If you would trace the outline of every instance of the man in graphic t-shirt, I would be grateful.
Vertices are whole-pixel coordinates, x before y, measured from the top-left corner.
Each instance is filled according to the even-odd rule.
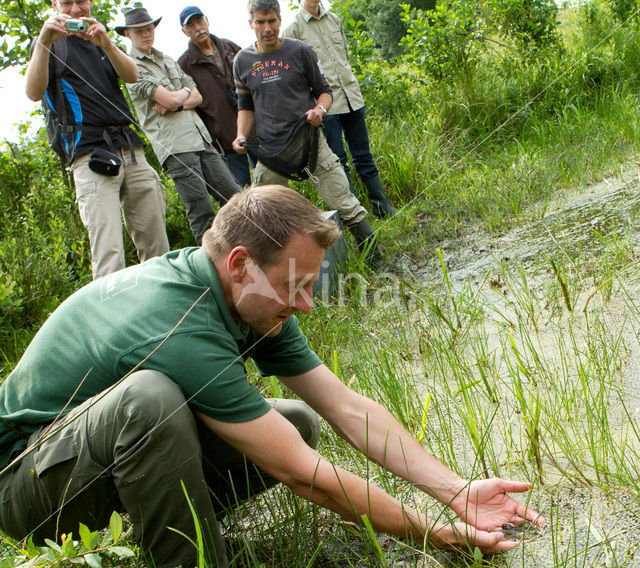
[[[304,150],[305,123],[315,127],[321,127],[323,117],[332,105],[331,90],[319,67],[317,57],[311,48],[302,42],[279,38],[281,20],[279,3],[275,0],[251,0],[249,4],[250,24],[256,35],[255,44],[238,52],[234,64],[234,73],[238,98],[238,124],[237,137],[233,143],[234,150],[239,153],[247,153],[246,144],[254,124],[259,142],[274,147],[285,146],[284,161],[295,161]],[[350,191],[348,181],[337,157],[328,147],[324,134],[320,131],[318,135],[317,164],[309,177],[322,198],[329,207],[337,210],[343,223],[354,236],[361,250],[369,250],[369,260],[374,264],[380,263],[379,253],[369,244],[374,235],[367,219],[367,211]],[[253,185],[287,184],[287,178],[258,161],[253,173]],[[298,128],[302,130],[296,137],[291,136]]]

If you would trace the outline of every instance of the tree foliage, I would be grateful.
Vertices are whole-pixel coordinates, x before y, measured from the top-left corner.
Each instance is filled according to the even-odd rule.
[[[390,59],[401,54],[403,50],[401,40],[407,32],[407,23],[400,17],[403,11],[402,4],[408,4],[412,8],[426,11],[434,9],[436,5],[436,0],[335,0],[331,8],[342,15],[346,12],[357,21],[361,21],[363,29],[367,31],[375,46],[380,50],[383,58]]]
[[[536,49],[543,49],[558,42],[557,30],[557,3],[547,0],[491,0],[489,4],[498,33],[506,38],[510,38],[516,41],[518,47],[525,50]]]
[[[49,146],[42,130],[34,140],[25,139],[19,143],[1,147],[0,156],[0,265],[0,329],[26,328],[39,324],[58,303],[91,277],[90,254],[85,231],[76,213],[75,193],[70,184],[69,175]]]
[[[609,5],[612,13],[617,22],[624,24],[630,21],[637,22],[639,9],[637,0],[609,0]]]
[[[487,56],[489,51],[505,56],[532,60],[544,58],[546,49],[558,47],[557,26],[557,9],[554,0],[483,0],[475,3],[462,0],[440,0],[434,9],[426,10],[402,3],[399,17],[407,31],[400,41],[401,61],[421,72],[423,82],[425,78],[440,80],[461,77],[469,78],[477,64]],[[367,35],[365,25],[357,21],[358,27],[350,24],[354,40],[359,39],[359,44],[354,51],[357,55],[363,37],[371,37],[371,31]],[[347,22],[358,19],[348,12],[344,15]]]
[[[482,52],[482,43],[485,38],[486,23],[480,16],[477,5],[463,0],[453,0],[446,2],[439,2],[436,8],[428,13],[422,10],[411,9],[405,4],[401,16],[407,27],[407,33],[401,41],[407,52],[405,59],[424,71],[430,76],[439,80],[448,77],[466,75],[478,60]]]
[[[51,13],[51,3],[46,0],[0,0],[0,35],[2,39],[0,45],[0,71],[13,66],[24,66],[28,62],[31,44],[38,35],[44,22]],[[126,0],[103,0],[93,4],[92,15],[106,25],[116,17],[119,8],[126,4]]]

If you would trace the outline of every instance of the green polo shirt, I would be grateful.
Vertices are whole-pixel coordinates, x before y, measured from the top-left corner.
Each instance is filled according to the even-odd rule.
[[[185,74],[175,61],[152,47],[151,55],[146,55],[134,47],[130,53],[138,66],[138,79],[136,83],[127,85],[131,100],[134,104],[140,125],[147,136],[161,164],[172,154],[201,151],[205,149],[205,142],[211,145],[212,139],[204,123],[194,110],[187,110],[176,112],[169,112],[164,115],[157,114],[153,109],[156,102],[152,96],[159,85],[171,91],[176,91],[186,87],[192,89],[197,87],[191,77]]]
[[[309,347],[295,317],[289,318],[277,336],[264,338],[243,322],[233,320],[226,304],[215,268],[201,247],[175,251],[94,281],[71,296],[57,308],[38,332],[14,370],[0,388],[0,464],[6,464],[14,451],[23,449],[30,433],[53,420],[73,397],[66,411],[108,388],[136,366],[163,372],[181,388],[191,407],[215,419],[228,422],[243,422],[259,417],[270,408],[256,388],[247,381],[244,361],[251,356],[262,375],[292,376],[304,373],[318,366],[321,362]]]
[[[319,17],[313,16],[302,7],[296,13],[293,23],[285,30],[284,36],[291,37],[303,41],[312,47],[318,57],[322,70],[332,90],[333,96],[333,102],[328,114],[342,114],[357,110],[364,106],[364,101],[359,85],[351,68],[347,41],[341,20],[334,14],[321,8]]]

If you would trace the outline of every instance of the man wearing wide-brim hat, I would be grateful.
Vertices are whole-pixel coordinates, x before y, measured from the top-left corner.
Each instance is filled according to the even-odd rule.
[[[116,32],[121,35],[125,35],[124,30],[127,28],[135,28],[144,27],[152,23],[156,28],[162,19],[162,16],[154,20],[150,17],[148,12],[144,7],[139,7],[128,10],[124,12],[125,20],[125,25],[115,26]]]
[[[138,81],[127,86],[137,112],[141,127],[148,137],[161,164],[173,180],[177,191],[183,202],[196,243],[200,245],[204,232],[211,226],[214,216],[211,195],[222,205],[240,188],[216,149],[206,127],[194,109],[203,101],[192,78],[185,74],[174,60],[154,48],[155,29],[162,18],[153,19],[143,6],[126,11],[124,25],[115,26],[117,32],[131,40],[132,48],[130,53],[138,67]]]

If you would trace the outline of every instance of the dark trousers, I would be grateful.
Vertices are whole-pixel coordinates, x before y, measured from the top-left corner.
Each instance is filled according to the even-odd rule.
[[[202,151],[196,152],[187,152],[171,155],[164,161],[164,167],[169,175],[173,180],[177,191],[184,205],[193,235],[197,244],[201,245],[203,233],[211,226],[214,217],[214,213],[210,197],[213,196],[220,205],[224,205],[233,194],[240,191],[240,187],[230,172],[225,162],[217,152],[209,147]]]
[[[378,171],[371,153],[365,117],[365,108],[363,107],[358,110],[342,114],[324,115],[323,122],[325,135],[330,148],[338,157],[348,177],[350,171],[347,165],[348,158],[343,143],[343,133],[356,171],[363,182],[378,175]]]
[[[205,427],[190,410],[179,387],[163,374],[155,371],[144,370],[134,373],[116,387],[89,399],[69,413],[62,422],[66,427],[56,430],[40,447],[25,458],[0,480],[0,529],[13,538],[21,539],[32,533],[36,542],[72,531],[76,536],[80,521],[93,530],[105,527],[113,510],[126,511],[134,527],[134,535],[157,568],[193,567],[197,562],[196,548],[185,538],[166,527],[170,527],[195,540],[195,526],[182,485],[197,512],[204,536],[210,566],[228,566],[224,544],[218,527],[215,513],[275,483],[274,479],[262,473],[239,453]],[[277,399],[270,404],[296,426],[308,444],[316,445],[319,435],[319,420],[303,402]],[[30,438],[30,444],[36,440],[37,433]]]
[[[232,152],[223,154],[224,160],[231,173],[237,182],[241,187],[250,186],[251,184],[251,172],[249,166],[254,167],[255,165],[247,154],[239,154]]]

